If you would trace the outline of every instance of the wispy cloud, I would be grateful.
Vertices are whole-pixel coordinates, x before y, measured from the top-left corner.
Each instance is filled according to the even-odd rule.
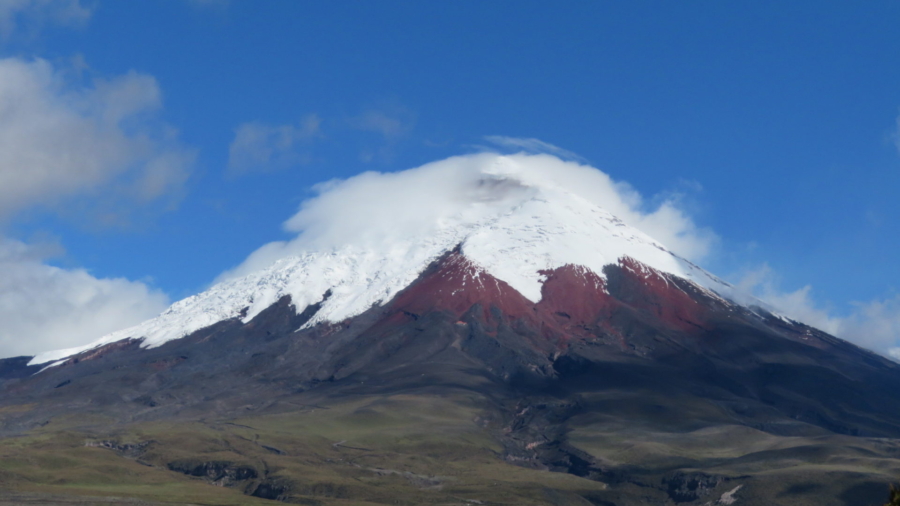
[[[792,291],[781,290],[779,286],[779,277],[767,264],[745,273],[737,287],[744,292],[752,294],[768,304],[772,310],[887,356],[900,360],[900,295],[878,300],[851,303],[850,312],[842,312],[815,300],[813,287],[808,285]]]
[[[359,157],[362,162],[370,162],[375,160],[390,161],[393,157],[395,146],[412,132],[415,127],[417,119],[416,113],[404,106],[397,104],[388,104],[381,107],[367,109],[359,115],[349,118],[347,122],[351,128],[365,132],[377,134],[380,139],[379,144],[363,149]]]
[[[744,273],[736,284],[739,292],[751,295],[769,305],[769,309],[799,321],[806,323],[829,333],[836,334],[840,329],[840,320],[834,317],[828,309],[820,306],[812,299],[812,287],[808,285],[793,291],[785,291],[781,289],[779,277],[766,263]],[[740,301],[749,304],[759,302],[755,300],[749,299]]]
[[[369,110],[358,116],[351,119],[351,125],[361,130],[373,132],[380,134],[386,141],[394,141],[404,136],[409,133],[413,126],[415,121],[408,113],[402,114],[389,114],[383,111],[373,110]]]
[[[78,0],[0,0],[0,39],[6,40],[15,34],[24,32],[33,37],[47,24],[54,24],[62,26],[78,27],[85,25],[92,15],[92,9],[84,5]]]
[[[587,162],[584,158],[573,152],[535,138],[523,138],[494,135],[489,136],[485,136],[484,140],[493,145],[501,148],[535,154],[540,153],[551,154],[560,158],[582,162]]]
[[[313,140],[321,136],[321,120],[315,113],[305,116],[298,124],[271,125],[260,122],[251,122],[242,124],[235,129],[235,137],[229,147],[228,174],[233,176],[256,171],[263,172],[286,168],[292,166],[311,162],[311,156],[306,149]]]

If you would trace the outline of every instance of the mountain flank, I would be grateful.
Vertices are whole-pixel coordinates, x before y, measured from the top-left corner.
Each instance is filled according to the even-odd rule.
[[[60,451],[101,457],[106,466],[136,466],[153,479],[195,486],[215,483],[244,497],[340,504],[360,500],[382,503],[394,494],[446,505],[460,498],[502,504],[646,504],[707,504],[740,487],[732,496],[744,504],[873,503],[900,466],[898,391],[900,372],[894,363],[809,327],[763,311],[736,305],[694,284],[627,259],[605,268],[603,278],[577,265],[544,272],[543,297],[536,305],[453,250],[437,261],[389,303],[342,322],[304,328],[321,303],[298,313],[287,295],[248,322],[232,318],[152,349],[141,348],[139,340],[125,340],[80,353],[44,371],[21,358],[2,361],[2,453]],[[24,462],[8,475],[18,491],[34,490],[38,471]],[[464,469],[485,464],[501,477],[498,487],[465,477]],[[136,496],[165,501],[160,488],[148,487]],[[513,477],[538,472],[525,487]],[[52,487],[58,492],[72,492],[65,479]],[[549,472],[571,476],[562,487]],[[317,466],[318,476],[310,482],[308,465]],[[96,482],[84,491],[102,490]]]
[[[399,217],[410,222],[366,223],[351,237],[313,226],[292,242],[261,250],[286,253],[257,269],[241,270],[206,291],[176,303],[158,317],[80,347],[0,360],[0,504],[270,504],[274,501],[314,505],[436,504],[629,506],[646,505],[806,505],[865,506],[881,504],[891,483],[900,480],[900,365],[764,307],[606,210],[581,188],[597,182],[588,168],[540,157],[481,155],[418,169],[443,184],[453,180],[453,197]]]

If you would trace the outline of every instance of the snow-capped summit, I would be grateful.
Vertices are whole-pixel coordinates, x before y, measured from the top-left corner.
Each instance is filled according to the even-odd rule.
[[[365,173],[345,181],[328,183],[318,189],[321,195],[305,203],[297,215],[287,222],[286,228],[299,234],[293,241],[267,244],[208,290],[175,303],[158,317],[106,336],[82,347],[41,353],[30,364],[44,364],[126,338],[142,339],[141,347],[152,348],[223,320],[237,318],[247,322],[287,294],[298,313],[320,301],[323,305],[304,326],[343,321],[390,300],[419,277],[435,260],[457,248],[480,271],[504,282],[533,303],[540,302],[545,272],[568,265],[580,266],[603,278],[603,267],[628,257],[650,268],[683,278],[724,296],[730,287],[638,229],[644,227],[677,243],[680,249],[691,249],[694,230],[685,218],[666,205],[652,214],[640,213],[636,195],[598,170],[545,155],[513,155],[482,154],[448,159],[403,172],[385,174]]]

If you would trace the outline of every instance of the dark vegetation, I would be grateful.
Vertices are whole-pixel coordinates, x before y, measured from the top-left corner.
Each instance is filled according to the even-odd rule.
[[[890,489],[889,500],[884,506],[900,506],[900,487],[894,486],[896,485],[891,485]]]

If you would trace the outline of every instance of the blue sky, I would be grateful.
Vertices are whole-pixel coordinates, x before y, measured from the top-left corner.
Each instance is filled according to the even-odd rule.
[[[176,0],[149,2],[54,0],[0,1],[0,147],[21,155],[0,157],[0,218],[8,270],[26,262],[34,276],[0,286],[0,312],[17,315],[23,289],[31,300],[52,300],[71,284],[40,281],[76,272],[104,282],[92,293],[64,297],[72,315],[44,333],[81,326],[74,314],[102,305],[98,293],[127,302],[127,308],[111,307],[109,326],[121,324],[202,289],[261,245],[287,236],[281,227],[316,183],[369,170],[395,171],[478,149],[490,135],[538,139],[574,153],[644,195],[647,207],[672,199],[717,240],[700,264],[824,327],[842,321],[900,336],[900,198],[900,157],[897,134],[900,103],[900,4],[893,2],[654,2],[331,2]],[[55,312],[50,308],[20,317],[19,325],[0,329],[0,350],[37,320]],[[19,114],[4,112],[3,103],[20,103],[29,97]],[[35,161],[34,154],[55,151],[60,158]],[[87,324],[84,337],[100,329]],[[23,127],[34,117],[50,119]],[[24,141],[13,133],[32,132]]]

